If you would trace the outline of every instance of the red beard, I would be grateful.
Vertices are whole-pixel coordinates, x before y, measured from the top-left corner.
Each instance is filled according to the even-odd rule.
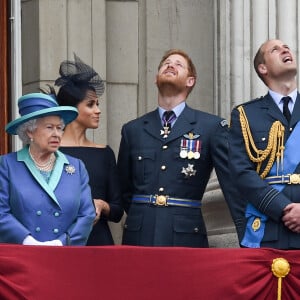
[[[186,89],[186,81],[181,78],[176,77],[172,76],[167,76],[164,74],[160,74],[162,75],[157,75],[156,82],[158,88],[161,94],[165,96],[172,96],[176,95],[180,93]]]

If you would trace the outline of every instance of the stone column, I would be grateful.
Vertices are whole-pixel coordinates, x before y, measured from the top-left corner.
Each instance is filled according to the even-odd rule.
[[[92,66],[97,70],[103,79],[106,80],[106,29],[105,0],[99,0],[95,1],[91,0],[77,1],[55,0],[22,0],[22,47],[23,93],[34,92],[38,91],[40,87],[45,88],[47,84],[53,84],[55,79],[59,76],[59,66],[62,61],[67,59],[73,60],[73,53],[76,53],[83,61]],[[89,136],[97,142],[105,142],[107,139],[106,120],[107,116],[106,109],[106,101],[101,101],[101,109],[102,111],[100,128],[101,134],[96,131],[89,131]],[[105,100],[106,95],[102,96]]]
[[[139,74],[139,48],[139,38],[138,34],[139,28],[138,24],[139,18],[138,1],[107,1],[106,5],[107,31],[107,42],[106,46],[107,52],[107,104],[108,108],[107,115],[108,120],[107,125],[107,142],[114,150],[117,157],[121,135],[120,132],[123,124],[137,117],[139,104],[138,100]],[[114,239],[117,244],[121,243],[124,219],[119,223],[110,223],[110,227],[113,233]]]
[[[228,65],[228,56],[224,57],[220,52],[220,60],[216,72],[220,66],[225,63],[228,67],[227,74],[231,74],[230,79],[230,102],[232,106],[248,101],[253,98],[259,97],[267,92],[267,89],[258,77],[253,66],[253,58],[260,45],[268,39],[278,38],[285,42],[295,51],[298,57],[299,41],[299,32],[297,22],[300,10],[298,2],[295,0],[288,1],[280,0],[258,0],[246,1],[233,0],[229,1],[225,1],[227,9],[225,13],[220,14],[220,22],[230,27],[230,36],[221,27],[220,34],[216,39],[231,41],[226,44],[227,49],[222,50],[230,54],[230,62]],[[222,9],[224,5],[223,0],[217,0],[218,9]]]

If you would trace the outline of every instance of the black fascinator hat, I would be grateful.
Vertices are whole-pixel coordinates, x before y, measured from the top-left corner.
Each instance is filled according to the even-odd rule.
[[[94,90],[96,94],[99,98],[103,94],[105,89],[103,81],[99,75],[93,68],[86,64],[74,53],[74,61],[64,60],[60,65],[59,73],[60,77],[55,80],[55,85],[61,88],[57,96],[57,99],[60,104],[67,105],[77,105],[86,95],[87,90]],[[64,102],[68,101],[68,104],[61,102],[65,101]],[[73,98],[72,100],[69,98]]]

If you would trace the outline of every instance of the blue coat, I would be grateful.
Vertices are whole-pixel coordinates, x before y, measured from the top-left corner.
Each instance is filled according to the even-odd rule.
[[[174,125],[169,136],[165,138],[160,134],[162,127],[158,109],[124,125],[122,129],[122,137],[119,152],[118,163],[121,179],[124,206],[128,215],[126,220],[122,244],[154,246],[179,246],[208,247],[206,228],[200,208],[182,207],[169,206],[165,207],[132,202],[132,195],[136,194],[149,195],[161,194],[179,198],[190,199],[201,202],[207,184],[214,166],[221,185],[227,196],[230,186],[227,165],[227,122],[214,115],[199,111],[186,106]],[[201,154],[199,159],[180,158],[181,142],[191,132],[201,144]],[[182,171],[187,168],[189,163],[196,172],[193,176],[186,177]]]
[[[270,247],[286,249],[300,248],[300,235],[289,230],[281,221],[284,207],[290,203],[295,202],[300,203],[300,184],[286,185],[284,189],[280,192],[274,191],[274,188],[260,178],[256,171],[256,165],[249,158],[246,152],[244,141],[241,130],[238,110],[236,108],[232,110],[229,140],[229,159],[231,172],[235,183],[240,191],[240,196],[233,202],[234,211],[233,213],[235,221],[238,226],[237,230],[240,234],[240,240],[244,234],[246,221],[244,213],[247,203],[250,203],[268,217],[261,245],[261,247]],[[244,108],[255,144],[260,149],[265,149],[268,143],[269,131],[274,121],[279,120],[285,127],[285,143],[291,133],[290,128],[293,128],[300,119],[300,98],[298,94],[292,115],[291,121],[289,126],[286,119],[269,94],[263,97],[243,104]],[[294,173],[300,173],[300,163]],[[266,162],[262,165],[261,170],[265,170]]]
[[[65,155],[58,151],[56,152],[57,158],[49,183],[47,183],[41,174],[35,167],[28,154],[28,146],[19,151],[1,156],[0,161],[0,242],[21,244],[26,236],[30,234],[39,241],[44,241],[58,239],[62,241],[63,245],[85,245],[90,232],[95,215],[90,189],[88,182],[88,175],[83,163],[81,161],[70,156]],[[74,166],[73,172],[67,172],[69,166]]]

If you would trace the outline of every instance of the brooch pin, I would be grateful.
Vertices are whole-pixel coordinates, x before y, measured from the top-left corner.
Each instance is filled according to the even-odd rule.
[[[66,173],[70,175],[73,175],[74,174],[76,169],[75,168],[73,165],[67,165],[65,168]]]
[[[192,176],[195,176],[196,172],[196,170],[194,170],[194,165],[192,164],[188,164],[188,167],[184,168],[183,166],[181,173],[183,173],[184,174],[186,178],[188,178]]]

